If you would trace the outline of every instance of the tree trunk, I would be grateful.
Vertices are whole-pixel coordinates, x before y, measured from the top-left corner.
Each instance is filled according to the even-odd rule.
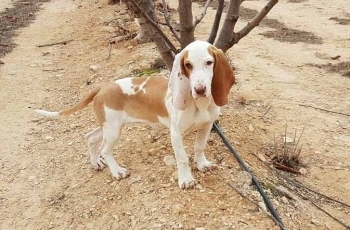
[[[193,22],[192,5],[192,1],[190,0],[179,0],[179,6],[178,8],[180,20],[180,39],[181,49],[185,48],[188,44],[194,41],[194,29]]]
[[[142,15],[142,13],[137,10],[132,4],[129,0],[125,2],[128,8],[128,9],[132,10],[135,15],[136,18],[142,18],[143,23],[145,24],[140,25],[140,29],[142,30],[143,28],[143,32],[147,31],[147,33],[142,33],[142,31],[139,32],[138,36],[145,35],[150,36],[156,44],[157,47],[168,69],[171,70],[172,68],[175,54],[174,54],[164,40],[154,28],[146,21]],[[157,17],[154,10],[154,6],[152,0],[135,0],[135,2],[149,17],[153,22],[157,23],[158,21]]]
[[[235,25],[239,17],[239,9],[241,2],[241,0],[230,0],[228,7],[228,10],[226,14],[225,20],[218,38],[214,45],[218,48],[223,50],[224,54],[229,48],[233,47],[232,46],[231,42],[233,38],[233,33]]]

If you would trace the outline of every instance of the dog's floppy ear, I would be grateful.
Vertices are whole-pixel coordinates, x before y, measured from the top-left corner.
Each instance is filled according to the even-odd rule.
[[[175,58],[170,76],[169,84],[169,88],[171,92],[172,96],[172,104],[176,109],[180,110],[184,110],[187,108],[188,98],[190,95],[190,82],[188,78],[183,75],[181,68],[181,63],[182,57],[181,53],[175,56]]]
[[[221,49],[217,49],[214,45],[209,47],[209,52],[214,58],[214,66],[212,84],[212,95],[214,99],[215,104],[218,106],[222,106],[227,104],[228,102],[228,95],[231,88],[235,81],[235,79],[233,71],[224,53]]]

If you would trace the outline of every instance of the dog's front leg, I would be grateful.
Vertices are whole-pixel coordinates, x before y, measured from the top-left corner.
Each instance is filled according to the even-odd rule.
[[[191,173],[191,170],[189,166],[189,160],[184,148],[183,143],[183,138],[181,132],[176,128],[172,126],[171,129],[171,140],[176,159],[178,171],[178,183],[180,188],[184,189],[193,188],[196,184],[196,182]]]
[[[207,160],[204,154],[204,150],[206,146],[210,133],[212,126],[212,124],[206,126],[202,129],[197,131],[196,144],[195,142],[194,153],[195,153],[194,160],[196,162],[196,166],[199,171],[204,172],[214,169],[218,166],[217,165]]]

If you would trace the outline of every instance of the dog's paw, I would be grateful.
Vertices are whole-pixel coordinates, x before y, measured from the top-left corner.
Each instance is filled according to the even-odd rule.
[[[204,161],[198,161],[196,165],[197,169],[202,172],[205,172],[214,170],[218,167],[217,166],[216,164],[206,160]]]
[[[104,169],[107,165],[107,164],[102,156],[99,156],[94,159],[91,159],[91,163],[94,169],[96,170],[100,170]]]
[[[187,178],[179,178],[178,184],[179,182],[179,187],[182,189],[193,189],[197,183],[195,179],[191,176]]]
[[[124,179],[125,178],[129,176],[131,174],[127,171],[128,170],[122,167],[118,168],[115,172],[112,172],[113,177],[118,180]]]

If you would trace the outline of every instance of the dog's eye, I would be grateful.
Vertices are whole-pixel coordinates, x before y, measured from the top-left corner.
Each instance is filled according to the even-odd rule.
[[[185,63],[186,68],[191,69],[192,69],[192,65],[189,63]]]
[[[206,63],[209,67],[213,62],[212,61],[207,61]]]

